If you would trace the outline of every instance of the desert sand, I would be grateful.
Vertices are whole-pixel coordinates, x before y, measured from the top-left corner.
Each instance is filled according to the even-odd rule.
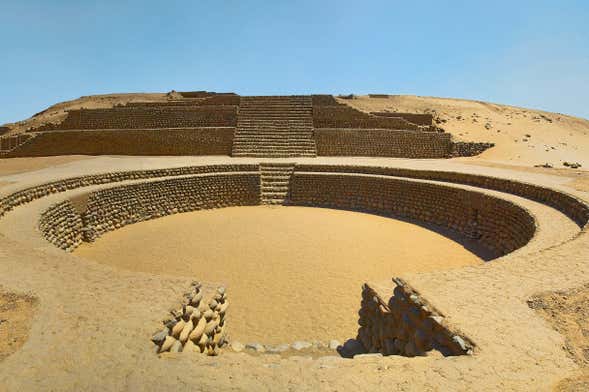
[[[225,285],[231,294],[232,323],[228,326],[231,338],[241,342],[290,343],[299,340],[328,342],[331,338],[341,341],[355,337],[359,289],[365,282],[406,272],[419,272],[481,264],[482,260],[456,242],[430,230],[413,224],[375,215],[336,210],[299,207],[259,207],[236,207],[180,214],[127,226],[107,234],[94,243],[85,244],[75,251],[76,255],[118,268],[134,271],[182,276],[195,276],[204,281]],[[255,317],[261,313],[266,317]]]
[[[497,145],[477,157],[467,159],[471,161],[487,161],[530,166],[547,163],[551,164],[556,168],[563,168],[563,162],[577,162],[582,164],[586,169],[589,165],[589,120],[561,114],[484,102],[458,99],[401,95],[393,95],[388,98],[370,98],[366,96],[359,96],[354,99],[339,99],[340,102],[367,112],[389,111],[394,112],[429,113],[433,114],[438,126],[451,134],[459,141],[492,142]]]

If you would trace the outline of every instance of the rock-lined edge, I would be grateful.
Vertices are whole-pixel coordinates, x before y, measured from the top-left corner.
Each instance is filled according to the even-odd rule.
[[[226,324],[226,314],[229,304],[227,300],[226,291],[223,286],[219,286],[209,301],[205,301],[202,285],[196,281],[191,284],[191,289],[185,294],[181,306],[171,309],[169,317],[163,320],[164,327],[153,335],[151,340],[156,346],[156,353],[173,352],[171,353],[181,352],[201,354],[216,356],[220,354],[220,349],[227,345]]]
[[[359,312],[359,327],[357,339],[362,345],[367,353],[381,353],[382,355],[423,356],[429,351],[436,350],[445,356],[472,355],[476,346],[473,341],[448,325],[443,314],[439,311],[405,281],[400,278],[392,278],[396,286],[393,291],[393,295],[387,304],[374,289],[367,284],[363,285],[361,308]]]

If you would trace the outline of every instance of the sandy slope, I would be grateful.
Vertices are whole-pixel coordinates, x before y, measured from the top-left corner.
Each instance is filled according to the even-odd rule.
[[[366,96],[360,96],[355,99],[340,99],[340,101],[363,111],[377,111],[433,113],[439,120],[438,126],[453,134],[457,140],[468,141],[484,141],[493,142],[497,146],[480,155],[476,160],[531,166],[536,164],[551,163],[556,168],[563,167],[562,162],[580,162],[584,168],[589,167],[589,120],[560,114],[469,100],[398,95],[387,98],[370,98]]]

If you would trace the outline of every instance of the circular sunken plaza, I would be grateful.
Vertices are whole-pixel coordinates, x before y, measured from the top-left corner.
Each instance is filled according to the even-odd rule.
[[[387,112],[362,106],[388,97],[363,97],[353,102],[329,96],[244,97],[203,92],[173,93],[131,98],[109,97],[63,105],[6,129],[0,140],[0,338],[0,390],[96,390],[159,390],[163,389],[324,390],[373,389],[444,390],[549,390],[568,380],[584,380],[583,345],[559,322],[563,308],[546,319],[547,298],[585,296],[589,273],[589,176],[582,170],[541,168],[530,165],[497,163],[486,157],[504,147],[494,140],[461,141],[424,113]]]

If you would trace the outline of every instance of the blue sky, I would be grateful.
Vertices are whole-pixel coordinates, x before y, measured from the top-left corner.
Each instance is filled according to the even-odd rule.
[[[409,94],[476,99],[555,111],[589,118],[589,1],[472,1],[319,1],[276,0],[270,1],[222,0],[200,1],[140,1],[0,0],[0,119],[0,123],[24,119],[54,103],[85,95],[116,92],[165,92],[171,90],[198,90],[233,91],[241,94],[370,93]]]

